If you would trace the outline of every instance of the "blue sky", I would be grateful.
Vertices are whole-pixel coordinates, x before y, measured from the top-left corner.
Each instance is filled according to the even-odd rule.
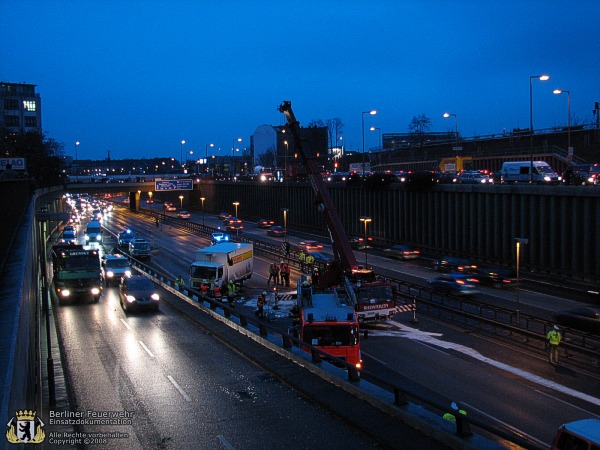
[[[95,1],[37,0],[4,0],[0,7],[0,81],[34,83],[42,97],[43,127],[48,136],[65,144],[65,154],[74,156],[75,141],[80,141],[79,158],[103,159],[110,149],[111,158],[167,156],[179,157],[181,139],[187,140],[184,149],[203,155],[208,142],[217,145],[208,154],[230,153],[233,139],[241,136],[246,147],[257,127],[264,124],[281,125],[284,117],[276,110],[282,100],[290,100],[297,118],[304,125],[313,120],[340,117],[344,124],[344,141],[348,149],[362,148],[361,113],[376,108],[378,115],[365,117],[367,148],[377,145],[378,133],[368,132],[370,126],[380,127],[381,133],[406,132],[412,117],[423,113],[432,120],[432,131],[453,131],[455,120],[441,117],[447,111],[456,114],[459,131],[463,136],[486,135],[529,126],[529,76],[548,73],[551,80],[533,82],[534,128],[567,125],[567,95],[552,95],[552,89],[570,90],[572,123],[592,123],[594,102],[600,100],[600,53],[598,21],[600,5],[596,0],[585,1],[521,0],[407,1],[397,0],[295,1],[109,0]]]

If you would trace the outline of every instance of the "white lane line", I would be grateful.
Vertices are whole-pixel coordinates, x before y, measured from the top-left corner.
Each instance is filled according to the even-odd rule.
[[[515,430],[515,427],[500,420],[495,417],[488,414],[482,411],[467,403],[461,402],[461,405],[467,406],[469,410],[475,411],[479,414],[488,418],[495,422],[503,425],[509,429]],[[521,434],[531,440],[536,442],[541,447],[548,448],[550,445],[550,443],[543,442],[540,440],[526,433],[519,429],[516,429]]]
[[[154,355],[146,345],[140,340],[139,343],[142,347],[148,354],[151,358],[154,358]]]
[[[223,435],[218,435],[217,437],[220,442],[226,449],[230,450],[234,450],[234,448],[227,440]]]
[[[373,360],[383,365],[387,365],[387,363],[386,362],[373,357],[371,355],[364,352],[361,352],[362,355],[368,357]]]
[[[120,320],[126,328],[130,331],[132,330],[132,329],[125,320],[121,318]]]
[[[579,410],[586,413],[587,415],[596,417],[600,417],[600,416],[597,415],[583,408],[581,408],[566,401],[558,398],[554,396],[548,394],[542,391],[537,390],[533,390],[536,392],[547,397],[559,402],[561,402],[569,406]]]
[[[426,332],[406,326],[406,325],[391,321],[401,329],[403,338],[421,342],[425,342],[430,345],[440,347],[447,350],[453,350],[507,372],[518,376],[539,385],[580,399],[597,406],[600,406],[600,399],[591,395],[577,391],[573,389],[542,377],[485,356],[472,348],[459,344],[438,339],[439,333],[432,333]]]
[[[431,350],[433,350],[443,354],[447,356],[450,356],[450,354],[432,346],[422,342],[417,341],[413,341],[428,348]]]
[[[168,375],[167,377],[169,380],[180,393],[183,396],[186,401],[191,402],[192,400],[190,396],[184,391],[174,379],[172,376]]]

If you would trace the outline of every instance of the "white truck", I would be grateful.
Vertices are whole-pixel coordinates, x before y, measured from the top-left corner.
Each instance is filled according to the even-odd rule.
[[[251,278],[253,271],[253,243],[244,243],[229,242],[218,244],[195,251],[194,262],[191,264],[189,273],[190,277],[190,286],[203,292],[215,294],[218,292],[223,292],[229,281],[242,282],[247,279]]]

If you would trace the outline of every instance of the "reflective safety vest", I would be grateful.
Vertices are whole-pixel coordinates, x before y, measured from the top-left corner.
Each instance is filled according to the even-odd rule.
[[[229,283],[227,287],[227,295],[230,296],[234,296],[236,292],[236,287],[234,283]]]
[[[559,345],[559,344],[561,340],[561,335],[559,331],[552,329],[547,335],[547,339],[550,345]]]
[[[299,261],[304,262],[306,258],[306,254],[302,251],[301,251],[298,256]]]

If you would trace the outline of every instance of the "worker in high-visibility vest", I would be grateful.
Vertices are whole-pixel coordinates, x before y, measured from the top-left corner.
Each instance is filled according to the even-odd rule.
[[[546,337],[549,349],[549,363],[553,365],[558,363],[558,347],[560,343],[562,338],[559,327],[555,324],[553,328],[548,333]]]

